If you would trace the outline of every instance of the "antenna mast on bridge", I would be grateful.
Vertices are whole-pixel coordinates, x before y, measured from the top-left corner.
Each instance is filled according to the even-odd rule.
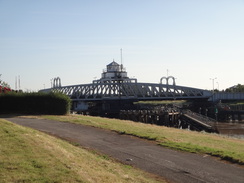
[[[121,73],[123,69],[123,64],[122,60],[123,62],[122,57],[122,48],[120,49],[121,53]]]

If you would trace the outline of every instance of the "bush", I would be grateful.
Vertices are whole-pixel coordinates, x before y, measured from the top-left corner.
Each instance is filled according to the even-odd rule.
[[[17,93],[12,92],[4,94],[0,94],[0,113],[12,113],[33,114],[55,114],[60,115],[69,113],[71,104],[71,101],[69,97],[63,94],[59,93]]]

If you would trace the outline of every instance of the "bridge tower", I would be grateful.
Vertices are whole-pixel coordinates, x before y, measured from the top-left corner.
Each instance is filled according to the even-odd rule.
[[[136,83],[137,81],[137,79],[131,78],[130,79],[127,75],[126,69],[123,67],[122,63],[121,65],[114,61],[107,65],[106,69],[104,69],[101,75],[101,78],[97,80],[93,80],[93,83]]]

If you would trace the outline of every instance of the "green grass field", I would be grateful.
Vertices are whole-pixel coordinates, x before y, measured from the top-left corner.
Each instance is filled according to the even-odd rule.
[[[201,132],[197,132],[178,129],[159,126],[148,124],[139,123],[125,120],[111,119],[99,117],[86,116],[80,115],[67,115],[65,116],[41,116],[44,118],[61,121],[74,123],[92,126],[100,128],[112,130],[122,134],[127,134],[147,139],[152,140],[163,146],[179,150],[195,153],[201,153],[219,157],[225,160],[243,165],[244,163],[244,139],[237,139],[219,135]]]
[[[164,182],[163,180],[142,171],[136,169],[130,166],[119,163],[104,155],[100,155],[94,152],[83,149],[60,139],[53,137],[35,130],[17,125],[0,118],[0,183],[19,182],[57,183],[78,182],[134,182],[149,182]]]

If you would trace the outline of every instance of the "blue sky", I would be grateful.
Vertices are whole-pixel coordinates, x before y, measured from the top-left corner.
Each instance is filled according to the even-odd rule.
[[[212,78],[218,77],[215,81],[215,88],[224,89],[239,83],[244,85],[244,0],[119,0],[43,0],[39,1],[29,0],[0,0],[0,69],[1,79],[8,83],[15,90],[15,77],[20,75],[21,89],[35,91],[50,87],[52,78],[60,77],[63,86],[68,85],[84,84],[91,83],[94,78],[100,78],[103,69],[114,60],[120,63],[120,49],[123,48],[123,63],[130,77],[136,77],[138,82],[159,83],[160,78],[168,74],[176,77],[176,85],[207,89],[212,89]]]

